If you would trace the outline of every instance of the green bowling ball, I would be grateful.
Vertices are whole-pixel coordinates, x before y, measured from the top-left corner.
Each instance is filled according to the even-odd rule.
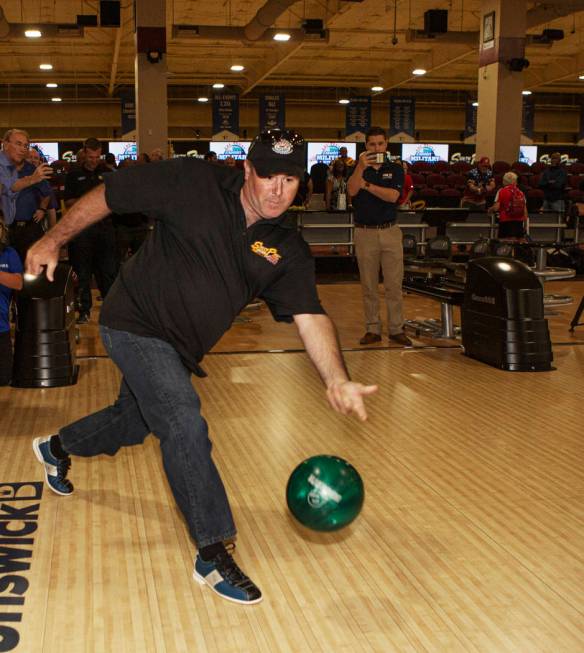
[[[359,473],[349,462],[339,457],[327,455],[320,455],[306,459],[295,468],[289,479],[286,490],[287,505],[295,518],[306,527],[318,531],[334,531],[345,527],[355,519],[361,510],[364,500],[364,485]]]

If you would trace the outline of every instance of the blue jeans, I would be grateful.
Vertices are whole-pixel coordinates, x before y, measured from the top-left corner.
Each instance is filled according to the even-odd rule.
[[[121,447],[141,444],[151,431],[160,441],[164,468],[175,499],[187,522],[191,535],[200,548],[235,536],[235,527],[224,487],[211,455],[212,444],[208,437],[207,423],[200,413],[200,400],[191,383],[191,374],[173,347],[166,342],[100,326],[102,341],[111,358],[123,374],[119,396],[114,404],[62,428],[59,433],[63,447],[70,454],[87,457],[103,454],[114,455]]]
[[[561,199],[553,201],[549,200],[544,200],[542,207],[542,211],[552,211],[560,213],[563,213],[564,209],[564,200]]]

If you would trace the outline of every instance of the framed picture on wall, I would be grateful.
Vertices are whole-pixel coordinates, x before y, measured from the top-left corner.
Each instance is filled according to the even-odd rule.
[[[494,41],[495,37],[495,12],[493,11],[483,16],[483,36],[482,40],[483,44],[485,44]]]

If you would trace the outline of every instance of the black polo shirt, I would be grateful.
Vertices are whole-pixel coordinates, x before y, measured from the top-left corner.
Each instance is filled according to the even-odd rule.
[[[354,209],[355,222],[359,224],[374,225],[396,221],[397,199],[395,203],[385,201],[362,188],[353,199],[352,202]],[[366,182],[383,187],[397,190],[400,196],[404,183],[404,174],[403,169],[400,165],[390,162],[386,162],[377,169],[369,165],[363,172],[363,178]]]
[[[77,199],[105,181],[104,180],[104,173],[108,172],[107,168],[99,163],[95,170],[91,171],[82,166],[75,166],[67,173],[64,186],[64,200]]]
[[[281,224],[282,218],[258,221],[247,229],[240,196],[244,176],[240,171],[185,157],[121,170],[105,177],[107,205],[115,214],[142,212],[155,219],[154,231],[132,258],[124,264],[103,305],[100,322],[106,326],[143,336],[160,338],[173,345],[191,371],[199,372],[197,364],[227,330],[241,310],[255,297],[264,298],[276,320],[290,322],[294,315],[303,313],[324,314],[316,290],[313,260],[307,244],[294,229]]]

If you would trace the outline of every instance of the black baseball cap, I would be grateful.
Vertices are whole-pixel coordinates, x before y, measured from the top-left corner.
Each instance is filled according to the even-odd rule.
[[[301,178],[305,170],[306,154],[305,142],[302,136],[296,132],[287,130],[274,129],[263,132],[254,139],[247,154],[247,158],[253,165],[259,177],[267,177],[274,174],[289,174]]]

